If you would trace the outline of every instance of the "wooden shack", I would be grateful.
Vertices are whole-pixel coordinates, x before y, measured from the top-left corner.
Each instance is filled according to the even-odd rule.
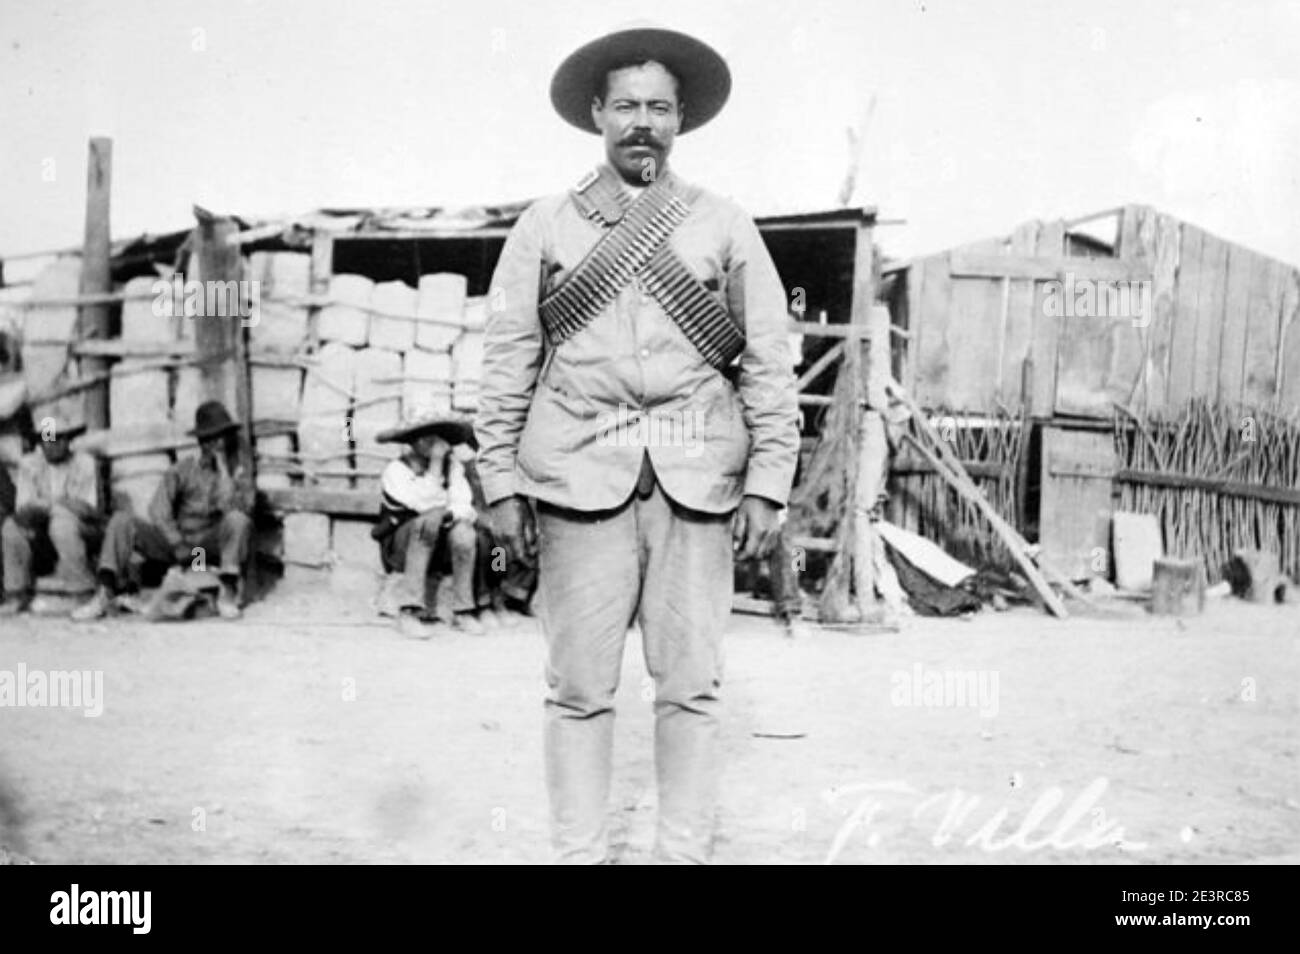
[[[1075,578],[1105,574],[1110,514],[1116,506],[1138,506],[1136,486],[1163,490],[1141,504],[1162,514],[1167,545],[1206,558],[1213,579],[1221,568],[1210,552],[1226,549],[1194,527],[1199,506],[1221,500],[1236,508],[1236,531],[1224,524],[1214,536],[1269,537],[1286,551],[1289,572],[1300,572],[1300,543],[1273,535],[1273,524],[1294,522],[1300,479],[1293,463],[1247,470],[1254,435],[1246,424],[1259,422],[1258,447],[1289,447],[1300,402],[1300,271],[1146,206],[1132,205],[1073,220],[1027,222],[1010,234],[885,267],[884,295],[890,306],[895,332],[895,374],[942,426],[1008,518],[1040,543],[1044,558]],[[894,517],[904,525],[969,550],[980,533],[969,526],[967,540],[954,540],[946,492],[921,464],[904,456],[894,462]],[[1231,434],[1149,466],[1134,466],[1132,433],[1190,427],[1195,416],[1232,423],[1241,454],[1225,453]],[[1193,439],[1170,437],[1171,449]],[[1254,513],[1253,506],[1282,510]]]

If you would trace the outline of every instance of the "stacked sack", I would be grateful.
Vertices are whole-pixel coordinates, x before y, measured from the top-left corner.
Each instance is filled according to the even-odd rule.
[[[347,489],[350,485],[348,478],[335,472],[351,468],[352,395],[354,391],[357,351],[341,342],[327,342],[318,351],[304,381],[298,428],[298,449],[304,469],[311,475],[318,471],[332,472],[314,477],[313,484],[325,489]]]
[[[329,303],[321,309],[316,327],[322,348],[308,359],[310,367],[304,380],[298,426],[298,451],[308,471],[334,471],[353,466],[358,476],[352,481],[338,475],[320,474],[308,481],[319,487],[377,490],[377,475],[384,462],[401,449],[375,442],[379,432],[400,423],[404,416],[474,410],[481,376],[485,299],[468,297],[465,275],[441,273],[422,276],[417,289],[397,280],[377,284],[361,275],[340,274],[330,277]],[[255,381],[254,406],[261,408]]]

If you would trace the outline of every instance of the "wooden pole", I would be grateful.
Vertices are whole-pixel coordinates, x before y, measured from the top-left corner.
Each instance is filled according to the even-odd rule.
[[[196,350],[202,400],[225,400],[233,393],[235,406],[230,409],[241,425],[238,461],[248,474],[253,475],[251,389],[243,318],[241,314],[214,315],[206,313],[194,319]],[[209,282],[234,283],[237,289],[243,267],[238,247],[228,240],[238,232],[235,223],[227,217],[215,216],[195,206],[198,223],[194,234],[199,281],[203,284],[205,304],[219,300],[243,304],[240,295],[228,296],[208,293]]]
[[[86,212],[81,274],[79,288],[81,295],[111,293],[111,242],[110,209],[112,157],[112,139],[105,137],[91,137],[88,148]],[[109,303],[81,305],[78,320],[78,339],[105,339],[109,332]],[[88,390],[84,400],[86,423],[91,431],[109,427],[108,387],[106,377],[103,382]],[[101,357],[81,359],[80,370],[89,376],[97,378],[108,373],[108,362]]]
[[[874,305],[869,312],[869,334],[867,346],[867,390],[866,399],[867,407],[879,411],[886,411],[888,407],[887,384],[892,376],[891,345],[891,316],[888,308],[883,305]]]
[[[314,233],[311,254],[310,277],[310,293],[313,298],[323,299],[327,297],[331,280],[334,249],[334,239],[330,233],[322,230]],[[316,351],[320,344],[318,325],[320,310],[318,306],[309,313],[308,330],[309,347],[312,352]]]
[[[874,505],[878,478],[870,470],[879,462],[867,460],[869,427],[864,407],[870,386],[869,377],[868,342],[858,338],[844,341],[845,357],[842,372],[852,375],[852,406],[849,430],[853,438],[851,446],[854,452],[846,463],[853,469],[845,517],[851,529],[848,538],[852,564],[852,579],[859,619],[867,620],[875,603],[873,565],[874,534],[868,513]],[[869,328],[874,300],[874,270],[871,228],[864,223],[856,229],[851,323],[858,328]]]

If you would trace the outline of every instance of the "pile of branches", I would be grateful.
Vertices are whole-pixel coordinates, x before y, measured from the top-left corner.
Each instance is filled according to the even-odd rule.
[[[1125,408],[1117,408],[1114,432],[1118,464],[1121,469],[1195,478],[1218,486],[1174,487],[1120,479],[1120,509],[1157,515],[1162,526],[1166,551],[1173,556],[1203,559],[1209,580],[1221,579],[1236,550],[1254,548],[1279,555],[1283,572],[1294,579],[1300,572],[1300,505],[1264,499],[1249,494],[1249,487],[1300,490],[1300,419],[1269,409],[1235,406],[1197,398],[1174,415],[1141,417]]]

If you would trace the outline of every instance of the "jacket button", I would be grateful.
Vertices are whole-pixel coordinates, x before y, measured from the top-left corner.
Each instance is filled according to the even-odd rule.
[[[650,350],[647,348],[642,348],[640,351],[640,357],[647,360],[650,356]]]

